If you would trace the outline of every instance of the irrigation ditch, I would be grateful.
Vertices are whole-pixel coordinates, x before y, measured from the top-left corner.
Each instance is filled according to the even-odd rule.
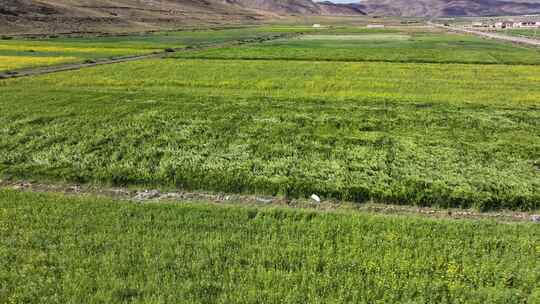
[[[540,224],[540,215],[529,212],[524,212],[505,210],[483,212],[472,209],[443,208],[386,204],[372,202],[358,203],[323,199],[319,201],[309,198],[291,198],[275,196],[248,194],[216,193],[197,191],[185,191],[178,189],[152,189],[136,187],[116,187],[94,184],[48,183],[34,181],[10,179],[0,180],[0,190],[8,190],[26,192],[57,194],[69,196],[105,198],[112,199],[119,202],[128,202],[136,204],[164,204],[187,203],[207,203],[223,205],[263,208],[291,208],[322,212],[349,213],[354,212],[402,216],[419,216],[423,217],[456,220],[491,220],[504,224],[524,222],[535,222]]]

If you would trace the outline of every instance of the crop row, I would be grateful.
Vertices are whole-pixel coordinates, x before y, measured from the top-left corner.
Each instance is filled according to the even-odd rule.
[[[500,224],[495,222],[434,220],[411,217],[324,213],[275,209],[259,209],[198,204],[132,204],[101,199],[64,197],[49,195],[0,191],[0,298],[8,303],[104,303],[167,303],[180,301],[184,303],[487,303],[538,303],[540,299],[540,248],[538,244],[539,226],[532,224]]]
[[[409,204],[489,208],[538,209],[540,201],[540,112],[538,106],[537,68],[472,65],[435,65],[360,63],[283,63],[275,61],[184,61],[169,59],[115,65],[28,79],[1,81],[0,104],[3,110],[0,121],[0,172],[17,177],[40,177],[73,181],[172,186],[209,191],[261,193],[297,197],[316,193],[326,199],[391,202]]]
[[[122,56],[146,54],[171,48],[178,49],[188,47],[193,47],[268,36],[273,34],[257,28],[240,28],[236,29],[166,32],[114,36],[66,38],[62,37],[31,39],[8,39],[0,40],[0,72],[17,69],[52,65],[60,63],[79,62],[103,58],[109,58]]]
[[[302,60],[319,61],[368,61],[391,62],[490,64],[519,64],[536,65],[540,64],[540,52],[532,48],[514,46],[510,44],[461,35],[452,35],[437,33],[389,33],[375,34],[371,33],[330,35],[313,35],[264,43],[232,48],[208,50],[194,54],[190,53],[177,54],[181,58],[232,59]]]

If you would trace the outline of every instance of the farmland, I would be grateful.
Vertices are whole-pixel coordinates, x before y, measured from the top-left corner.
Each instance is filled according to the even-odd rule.
[[[540,39],[540,30],[536,29],[508,29],[504,30],[501,30],[501,34],[502,33],[515,36],[521,36],[531,38]]]
[[[139,55],[162,51],[169,48],[179,49],[187,47],[197,47],[234,41],[244,39],[249,39],[272,35],[263,29],[251,28],[187,31],[156,33],[149,33],[136,35],[92,37],[60,37],[33,39],[6,39],[0,40],[0,71],[12,70],[65,63],[82,62],[86,60],[104,59],[132,55]]]
[[[367,30],[357,33],[351,30],[342,29],[332,35],[322,32],[290,39],[284,39],[238,48],[217,49],[200,52],[196,54],[189,53],[177,55],[184,58],[227,59],[266,59],[328,61],[368,61],[422,63],[448,63],[505,64],[535,65],[540,64],[540,50],[517,46],[464,35],[427,32],[409,31],[396,32],[389,29],[374,29],[372,33]]]
[[[125,185],[173,186],[188,189],[304,197],[316,193],[327,199],[382,202],[487,209],[538,209],[540,200],[540,152],[539,69],[535,66],[382,63],[306,62],[280,61],[156,59],[31,78],[0,81],[0,104],[4,110],[0,120],[0,169],[6,176]]]
[[[0,71],[162,51],[166,48],[190,49],[156,58],[100,66],[44,75],[0,80],[0,303],[361,303],[536,303],[540,301],[540,226],[528,219],[540,210],[540,50],[418,27],[371,29],[349,26],[318,28],[280,24],[250,28],[154,33],[125,36],[0,40]],[[481,214],[524,214],[528,222],[509,221],[489,216],[457,220],[451,208],[464,208],[458,212]],[[165,194],[191,193],[197,196],[136,200],[130,193],[143,193],[146,188]],[[387,207],[387,214],[370,212],[372,205]],[[438,218],[421,216],[422,210],[437,210]],[[407,208],[410,213],[390,214],[394,208]],[[308,198],[315,193],[323,202]],[[219,48],[196,49],[221,44]]]
[[[501,224],[489,221],[456,221],[357,213],[342,213],[213,205],[205,203],[159,204],[136,204],[105,199],[69,197],[0,190],[0,299],[7,303],[167,303],[181,301],[185,303],[420,303],[537,303],[540,299],[540,290],[537,283],[540,278],[540,227],[532,223]]]

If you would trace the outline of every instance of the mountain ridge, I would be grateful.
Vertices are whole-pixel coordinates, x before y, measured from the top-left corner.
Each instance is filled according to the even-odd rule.
[[[109,32],[122,31],[143,31],[165,29],[187,26],[241,24],[257,23],[281,16],[296,15],[360,15],[365,14],[356,6],[328,3],[316,3],[311,0],[53,0],[1,0],[0,5],[0,33],[57,32],[76,32],[99,31]]]
[[[309,0],[53,0],[0,0],[0,34],[78,32],[127,32],[160,30],[191,26],[213,26],[245,24],[258,24],[285,16],[342,15],[356,15],[418,17],[430,18],[438,17],[512,15],[535,14],[540,13],[540,0],[363,0],[359,3],[337,4],[328,1],[316,2]]]
[[[479,16],[492,16],[515,15],[536,14],[540,13],[540,0],[363,0],[359,5],[360,9],[371,15],[388,16],[415,17],[446,17]]]

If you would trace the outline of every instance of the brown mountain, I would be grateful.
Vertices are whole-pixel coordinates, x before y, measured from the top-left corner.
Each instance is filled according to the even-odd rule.
[[[359,7],[370,15],[393,16],[417,17],[466,16],[481,16],[512,15],[535,14],[540,13],[540,0],[362,0]]]
[[[190,26],[220,24],[238,24],[255,23],[282,15],[341,15],[364,14],[359,9],[352,6],[329,3],[318,4],[310,0],[0,0],[0,33],[30,33],[75,32],[100,31],[108,32],[123,31],[139,31],[175,28],[188,25]]]
[[[135,31],[154,30],[166,28],[173,28],[185,25],[243,23],[254,22],[265,17],[251,11],[225,4],[220,0],[79,0],[0,0],[0,33],[33,32],[43,32],[126,31]]]
[[[235,6],[239,8],[244,8],[255,10],[261,12],[267,12],[275,14],[284,15],[291,15],[295,14],[304,15],[316,15],[320,13],[320,7],[311,0],[225,0],[224,2]]]
[[[281,15],[364,15],[365,13],[359,9],[355,4],[337,4],[329,1],[319,2],[314,2],[311,0],[225,0],[226,3],[233,4],[241,8],[247,8],[262,12],[269,12]]]
[[[319,2],[317,3],[320,8],[322,14],[325,15],[367,15],[358,4],[336,4],[329,1],[325,1],[323,2]]]

